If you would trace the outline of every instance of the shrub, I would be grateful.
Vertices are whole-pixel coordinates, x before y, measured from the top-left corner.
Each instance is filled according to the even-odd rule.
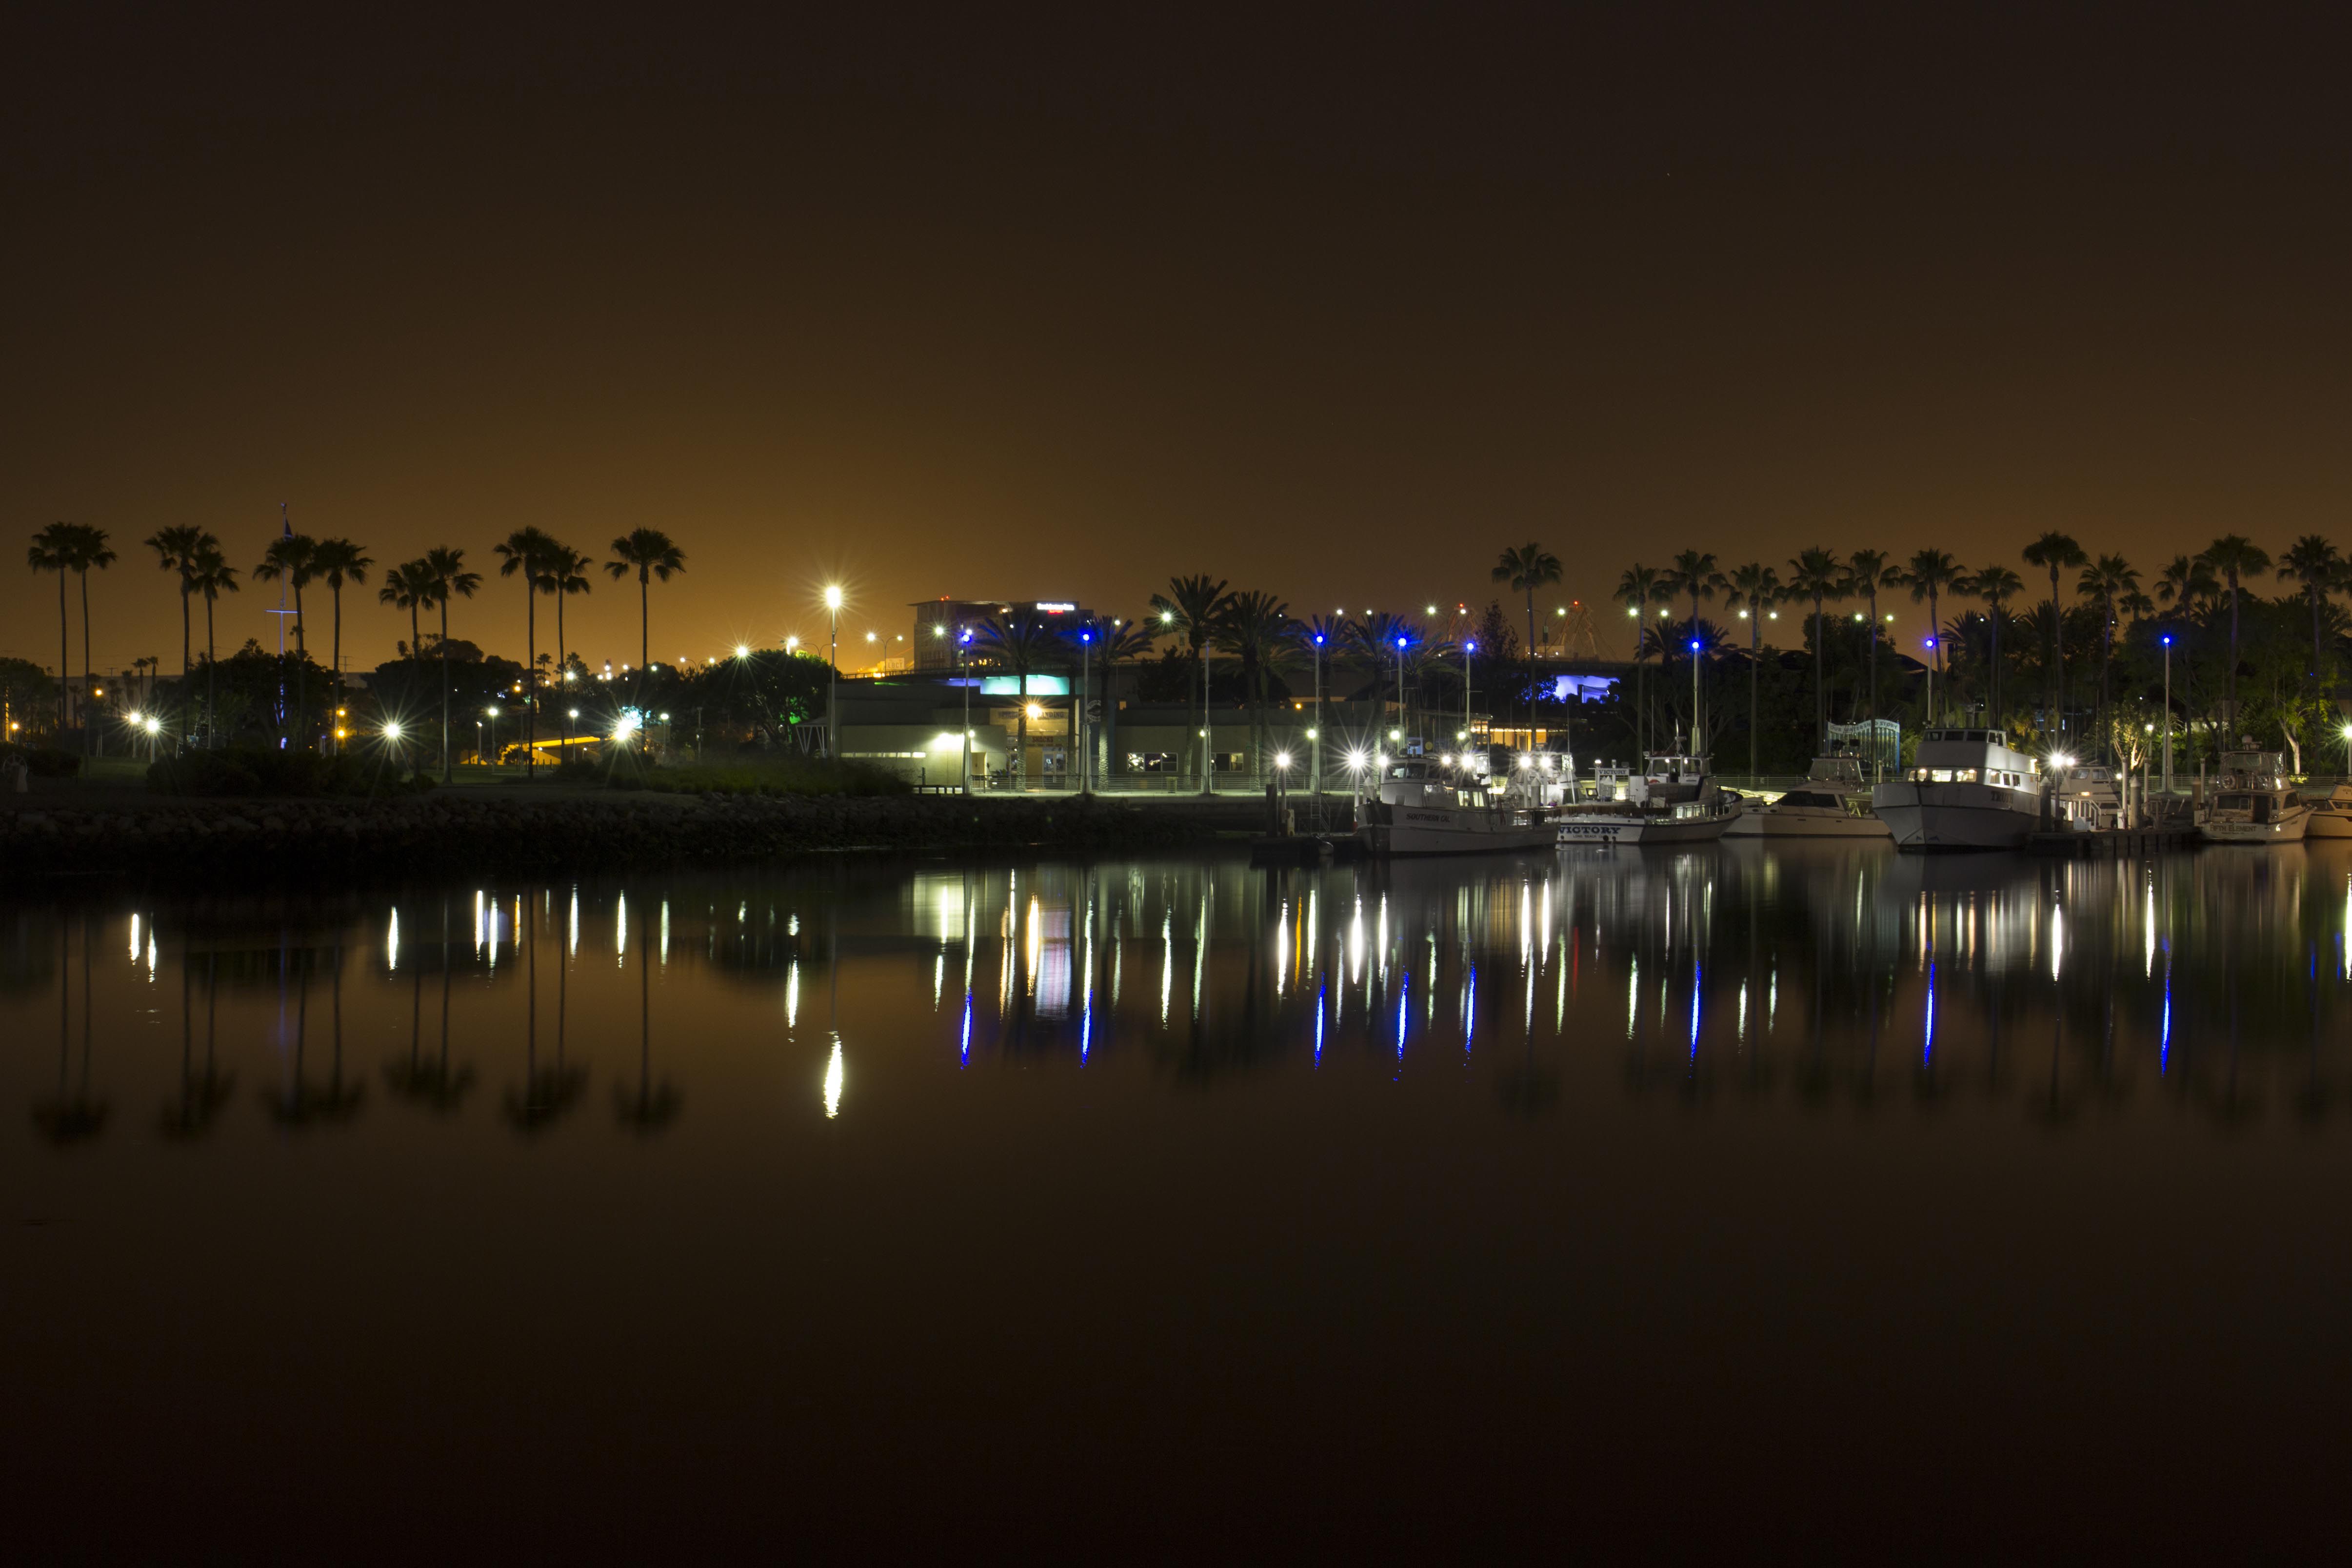
[[[51,747],[31,747],[11,745],[0,747],[0,758],[14,757],[24,758],[31,777],[48,779],[73,778],[79,772],[82,759],[78,754]]]
[[[147,786],[152,792],[192,797],[262,796],[394,796],[421,793],[435,787],[430,777],[420,772],[407,777],[376,758],[254,748],[218,751],[194,751],[156,761],[147,771]]]

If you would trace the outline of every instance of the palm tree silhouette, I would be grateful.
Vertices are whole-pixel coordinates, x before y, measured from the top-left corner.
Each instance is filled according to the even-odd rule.
[[[195,591],[204,597],[207,609],[207,677],[205,716],[205,735],[208,748],[217,747],[215,606],[221,594],[240,591],[237,570],[228,564],[218,549],[208,549],[199,553],[188,577]]]
[[[1105,670],[1105,696],[1106,742],[1109,754],[1106,766],[1108,771],[1118,772],[1117,673],[1120,663],[1138,663],[1151,653],[1157,643],[1158,627],[1150,620],[1114,619],[1104,631],[1100,646]]]
[[[289,737],[298,726],[307,726],[307,647],[302,591],[317,575],[317,541],[308,536],[287,530],[268,547],[263,561],[251,571],[255,580],[285,580],[294,596],[294,625],[297,657],[295,664],[296,695],[293,718],[288,727]]]
[[[2023,584],[2018,574],[2003,566],[1989,565],[1967,580],[1966,588],[1986,602],[1990,638],[1990,674],[1987,711],[1989,727],[2005,728],[2000,697],[2000,683],[2002,667],[2000,653],[2000,631],[2008,616],[2004,604],[2022,591]]]
[[[1696,664],[1699,654],[1688,645],[1699,640],[1699,609],[1702,599],[1711,599],[1728,586],[1726,579],[1718,570],[1716,553],[1689,549],[1678,553],[1662,575],[1659,585],[1664,601],[1686,594],[1691,601],[1687,635],[1683,640],[1685,652],[1689,652]],[[1691,727],[1693,749],[1697,749],[1702,728],[1700,713],[1695,701]],[[1664,673],[1667,653],[1661,638],[1661,669]]]
[[[1883,626],[1876,610],[1876,593],[1881,587],[1892,587],[1901,582],[1901,570],[1891,565],[1885,552],[1866,549],[1852,552],[1848,560],[1848,592],[1865,597],[1869,624],[1868,654],[1868,710],[1873,763],[1875,769],[1878,757],[1876,724],[1878,714],[1876,674],[1876,653]]]
[[[341,590],[346,581],[363,586],[374,559],[364,553],[364,548],[346,538],[333,538],[320,541],[315,549],[313,565],[318,577],[329,585],[332,600],[331,682],[334,707],[342,706],[342,674],[340,663]],[[331,732],[337,727],[329,725]]]
[[[1202,794],[1210,794],[1213,789],[1213,726],[1210,711],[1209,651],[1232,599],[1225,580],[1212,580],[1204,574],[1171,579],[1169,592],[1151,596],[1150,605],[1162,633],[1181,635],[1200,669],[1202,697]]]
[[[2347,564],[2336,548],[2325,538],[2315,534],[2302,536],[2279,559],[2276,575],[2282,580],[2301,582],[2311,618],[2313,655],[2310,674],[2316,679],[2322,668],[2322,605],[2328,596],[2347,587]]]
[[[85,701],[92,686],[89,609],[88,582],[90,570],[107,569],[119,559],[110,545],[107,531],[87,525],[76,525],[72,564],[79,580],[84,634],[84,685]],[[91,726],[85,716],[82,741],[87,752],[92,741]]]
[[[990,615],[974,628],[973,645],[976,654],[1017,678],[1015,752],[1010,768],[1015,790],[1025,789],[1029,710],[1027,681],[1044,666],[1059,661],[1064,650],[1053,629],[1034,620]]]
[[[585,1088],[585,1071],[568,1066],[563,1057],[562,1014],[560,1007],[556,1061],[551,1068],[541,1071],[536,1058],[536,967],[539,907],[533,903],[528,928],[517,934],[525,950],[527,977],[526,1072],[522,1085],[508,1090],[503,1107],[506,1117],[518,1132],[529,1137],[550,1128],[579,1100]],[[559,977],[562,962],[559,949]]]
[[[641,638],[640,681],[649,661],[649,583],[656,579],[665,582],[686,569],[683,551],[661,530],[640,528],[613,540],[610,548],[615,559],[605,563],[604,570],[617,582],[635,573],[641,588]]]
[[[178,573],[183,612],[183,681],[191,674],[192,615],[190,600],[194,591],[193,575],[197,560],[207,551],[218,552],[218,539],[209,532],[192,526],[173,526],[160,529],[143,542],[157,554],[161,569]]]
[[[559,701],[560,734],[569,748],[569,708],[563,698],[563,685],[569,675],[569,654],[565,633],[564,605],[567,597],[589,593],[593,584],[586,574],[594,564],[592,559],[559,542],[543,564],[540,591],[554,596],[558,636],[557,670],[553,683]]]
[[[68,969],[71,931],[66,922],[59,923],[60,957],[58,969],[60,1042],[58,1090],[55,1100],[36,1104],[32,1114],[37,1129],[52,1143],[62,1147],[91,1139],[101,1134],[111,1107],[91,1095],[90,929],[85,917],[82,946],[83,1013],[81,1063],[78,1083],[72,1079],[70,1032],[71,988]]]
[[[168,1138],[188,1142],[205,1134],[234,1094],[235,1074],[221,1075],[215,1066],[216,1019],[216,955],[207,954],[207,1040],[201,1074],[193,1061],[191,1004],[192,967],[184,951],[181,962],[183,979],[183,1067],[181,1093],[176,1101],[165,1103],[159,1119],[160,1131]]]
[[[2030,564],[2047,569],[2050,583],[2045,644],[2045,680],[2047,706],[2042,727],[2045,734],[2063,728],[2061,705],[2060,614],[2059,596],[2061,570],[2082,567],[2088,557],[2076,540],[2063,532],[2046,531],[2023,549],[2022,557]]]
[[[420,610],[432,602],[436,580],[426,563],[420,559],[389,569],[378,594],[379,602],[411,614],[412,634],[407,646],[407,655],[413,665],[421,662]]]
[[[1349,644],[1366,656],[1377,689],[1382,683],[1382,662],[1393,662],[1397,677],[1398,733],[1401,738],[1407,727],[1405,706],[1405,673],[1408,652],[1418,639],[1413,623],[1405,618],[1387,612],[1368,612],[1362,618],[1348,622],[1343,632]],[[1376,732],[1374,750],[1379,743]]]
[[[2239,714],[2236,695],[2240,639],[2240,579],[2271,570],[2271,557],[2243,537],[2232,534],[2215,540],[2202,554],[2202,558],[2221,578],[2230,601],[2230,659],[2226,701],[2229,744],[2235,745],[2240,740]]]
[[[2110,674],[2116,606],[2120,597],[2137,592],[2139,574],[2121,554],[2112,553],[2099,557],[2083,569],[2077,582],[2077,595],[2095,601],[2100,606],[2102,632],[2098,731],[2103,751],[2112,760],[2114,749],[2107,722],[2110,685]]]
[[[625,1085],[614,1085],[615,1112],[622,1122],[642,1134],[648,1134],[667,1125],[680,1112],[681,1093],[667,1079],[656,1083],[650,1074],[649,925],[650,907],[641,909],[639,938],[641,1003],[641,1043],[640,1077],[634,1096]]]
[[[1633,657],[1636,684],[1636,749],[1646,754],[1650,747],[1647,733],[1648,715],[1643,664],[1645,649],[1645,622],[1647,608],[1667,597],[1660,573],[1655,570],[1637,563],[1622,571],[1615,597],[1627,607],[1629,615],[1636,620]]]
[[[1759,773],[1759,672],[1760,664],[1760,626],[1770,608],[1781,599],[1783,591],[1776,569],[1759,563],[1749,563],[1732,570],[1727,580],[1727,604],[1734,610],[1744,611],[1750,622],[1750,782]]]
[[[1262,591],[1251,591],[1234,595],[1221,621],[1217,637],[1218,645],[1239,659],[1249,706],[1255,777],[1262,782],[1265,769],[1264,708],[1268,698],[1267,677],[1285,664],[1296,651],[1287,603]]]
[[[1944,635],[1940,619],[1940,598],[1944,593],[1958,591],[1965,573],[1949,552],[1929,547],[1916,551],[1896,576],[1888,580],[1907,586],[1915,604],[1923,601],[1928,605],[1931,651],[1937,674],[1945,674]],[[1933,725],[1936,716],[1930,710],[1927,721]]]
[[[341,949],[338,946],[331,952],[331,989],[332,1003],[331,1073],[325,1085],[314,1089],[304,1076],[308,1002],[313,965],[307,950],[293,955],[299,969],[294,1059],[289,1084],[266,1097],[273,1119],[283,1124],[299,1127],[317,1123],[344,1124],[355,1116],[365,1100],[365,1082],[345,1082],[342,1071],[341,989]]]
[[[453,596],[471,598],[480,586],[480,575],[464,569],[464,551],[459,548],[434,547],[422,559],[434,581],[432,600],[440,611],[440,635],[443,784],[452,781],[452,757],[450,744],[450,685],[448,668],[448,604]]]
[[[526,779],[535,776],[535,725],[539,694],[539,677],[535,641],[535,602],[551,562],[563,547],[536,526],[520,528],[492,548],[502,559],[499,575],[508,578],[520,572],[524,580],[527,613],[526,704]]]
[[[54,570],[58,576],[60,630],[57,726],[61,740],[68,725],[68,695],[69,687],[69,622],[65,574],[73,569],[79,547],[74,525],[58,521],[37,532],[27,551],[27,562],[34,571]]]
[[[1792,569],[1787,591],[1791,598],[1809,598],[1812,601],[1816,660],[1816,751],[1827,751],[1827,713],[1825,689],[1826,646],[1823,601],[1842,597],[1849,591],[1851,580],[1843,564],[1834,553],[1820,546],[1806,549],[1789,563]]]
[[[440,903],[441,930],[440,951],[441,993],[438,1061],[429,1063],[420,1061],[418,1011],[421,1006],[421,969],[413,982],[412,1046],[407,1063],[388,1063],[384,1071],[387,1083],[395,1094],[439,1113],[457,1111],[476,1079],[470,1064],[452,1071],[449,1061],[451,955],[447,898],[444,895]]]
[[[1532,706],[1535,684],[1536,641],[1533,594],[1537,589],[1559,583],[1563,568],[1558,557],[1532,540],[1525,545],[1503,549],[1489,576],[1492,580],[1504,582],[1524,594],[1528,625],[1527,654],[1528,663],[1529,721],[1532,729]]]

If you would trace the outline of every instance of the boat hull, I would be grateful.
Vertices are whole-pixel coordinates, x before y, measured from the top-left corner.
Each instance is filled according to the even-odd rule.
[[[2307,819],[2305,837],[2309,839],[2352,839],[2352,814],[2337,811],[2313,811]]]
[[[2024,791],[1979,784],[1903,783],[1880,784],[1873,791],[1873,810],[1889,831],[1898,849],[1917,852],[2023,849],[2040,820],[2035,797]]]
[[[1528,812],[1500,810],[1456,809],[1418,805],[1389,807],[1359,825],[1356,836],[1366,852],[1378,857],[1489,853],[1539,850],[1550,847],[1553,840],[1548,824]]]
[[[2200,825],[2200,838],[2210,843],[2270,847],[2303,841],[2313,821],[2312,813],[2304,810],[2274,822],[2208,821]]]
[[[1883,820],[1821,810],[1781,810],[1774,807],[1749,805],[1725,828],[1726,840],[1811,838],[1817,839],[1881,840],[1890,837],[1891,830]]]
[[[1593,844],[1642,846],[1701,844],[1719,841],[1737,814],[1684,817],[1643,817],[1596,813],[1557,820],[1555,826],[1559,845]]]

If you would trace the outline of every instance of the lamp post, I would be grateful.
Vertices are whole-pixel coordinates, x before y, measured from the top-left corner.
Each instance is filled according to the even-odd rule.
[[[1699,678],[1700,673],[1699,657],[1701,641],[1694,637],[1687,645],[1691,655],[1693,698],[1692,721],[1689,749],[1695,756],[1699,750]],[[1874,733],[1873,738],[1874,747]]]
[[[1934,689],[1936,639],[1931,635],[1924,641],[1929,655],[1927,670],[1927,722],[1931,727],[1935,722],[1935,710]]]
[[[1080,693],[1075,714],[1074,737],[1077,741],[1080,766],[1078,791],[1082,796],[1090,792],[1091,757],[1090,741],[1086,707],[1090,687],[1090,656],[1092,627],[1080,630],[1079,638],[1082,647],[1082,662]]]
[[[1476,649],[1475,640],[1465,640],[1464,646],[1465,703],[1462,737],[1465,754],[1465,763],[1471,728],[1472,695],[1472,658]]]
[[[2166,731],[2163,740],[2162,779],[2164,790],[2168,805],[2173,788],[2171,716],[2169,695],[2169,658],[2173,639],[2168,632],[2161,637],[2164,653],[2164,706]]]
[[[837,644],[838,612],[843,601],[842,590],[837,586],[829,586],[824,590],[824,600],[829,612],[829,649],[827,735],[827,754],[829,760],[839,758],[837,703]]]
[[[1310,745],[1310,788],[1316,798],[1318,819],[1321,807],[1320,759],[1321,752],[1319,732],[1321,727],[1322,691],[1321,659],[1326,638],[1320,632],[1312,635],[1313,647],[1311,656],[1313,664],[1315,722],[1308,731]]]
[[[1402,755],[1402,735],[1405,726],[1404,660],[1408,639],[1401,636],[1394,641],[1397,651],[1398,713],[1398,733]]]
[[[971,688],[969,672],[969,649],[971,634],[967,629],[959,635],[958,655],[962,676],[963,706],[961,789],[967,797],[971,792],[971,768],[972,731],[971,722]]]

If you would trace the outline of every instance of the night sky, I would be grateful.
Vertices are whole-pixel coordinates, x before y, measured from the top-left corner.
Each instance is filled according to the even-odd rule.
[[[1642,6],[1263,13],[1257,7],[928,12],[864,5],[740,25],[646,7],[487,19],[474,9],[169,14],[87,5],[5,25],[5,206],[0,652],[54,663],[56,583],[22,568],[25,536],[59,517],[109,528],[124,559],[93,585],[97,664],[177,654],[176,594],[138,540],[171,522],[209,527],[249,569],[289,502],[298,528],[360,538],[385,566],[448,542],[492,570],[491,542],[528,523],[593,552],[638,525],[669,530],[690,565],[653,603],[656,658],[820,631],[819,586],[849,585],[844,638],[906,628],[905,601],[937,595],[1070,598],[1130,614],[1172,573],[1207,570],[1316,612],[1487,597],[1495,552],[1533,537],[1566,560],[1564,595],[1603,596],[1625,565],[1691,546],[1778,563],[1805,545],[1948,548],[1972,567],[2057,527],[2142,566],[2238,530],[2273,549],[2318,529],[2350,546],[2352,122],[2341,25],[2238,6],[2162,26],[2119,8],[2061,23],[2035,11]],[[635,657],[635,595],[603,580],[568,622],[590,659]],[[452,631],[519,656],[522,592],[495,577]],[[367,668],[408,631],[367,589],[345,608],[351,660]],[[220,607],[223,650],[270,630],[253,586]]]

